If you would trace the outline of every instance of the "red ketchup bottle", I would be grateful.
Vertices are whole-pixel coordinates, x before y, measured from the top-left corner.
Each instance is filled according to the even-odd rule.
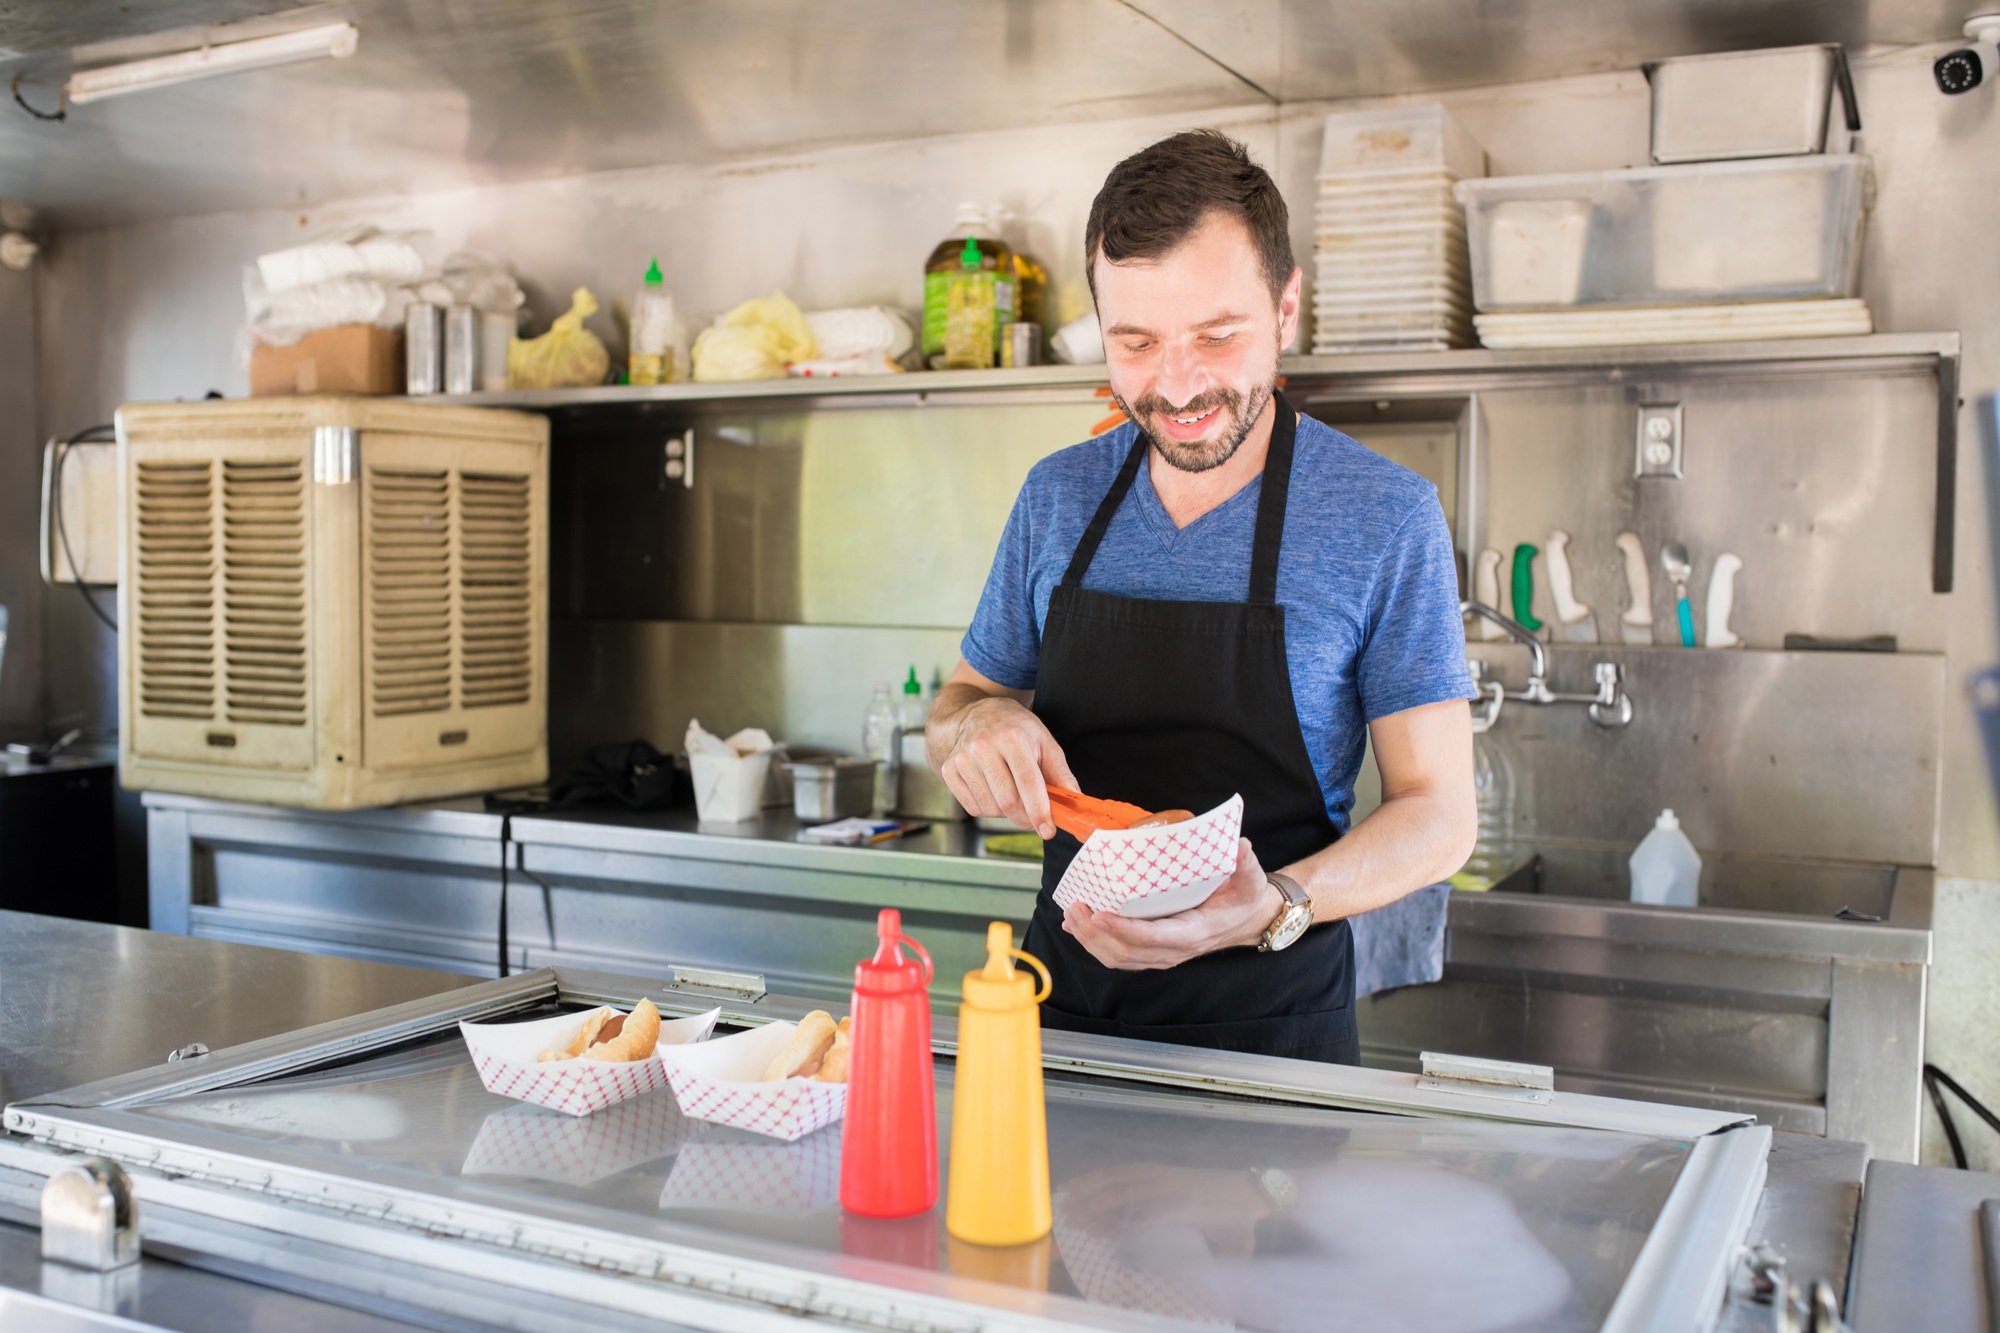
[[[840,1201],[845,1210],[865,1218],[902,1218],[933,1209],[940,1191],[928,985],[934,976],[931,960],[921,945],[901,933],[900,913],[892,908],[878,913],[878,948],[872,959],[858,964],[853,992],[847,1101],[843,1132]]]

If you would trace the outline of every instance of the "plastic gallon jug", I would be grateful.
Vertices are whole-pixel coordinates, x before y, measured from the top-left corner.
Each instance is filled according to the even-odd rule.
[[[868,1218],[902,1218],[933,1209],[939,1191],[934,1079],[928,987],[933,975],[932,960],[920,944],[901,933],[899,911],[885,908],[878,913],[878,948],[872,958],[857,965],[853,992],[846,1124],[843,1133],[839,1200],[846,1211]]]
[[[1697,891],[1702,863],[1699,854],[1683,832],[1672,809],[1661,811],[1655,825],[1631,856],[1631,901],[1641,903],[1692,907],[1697,905]]]
[[[1013,946],[1012,930],[1005,922],[989,925],[986,966],[965,976],[960,1011],[946,1228],[958,1240],[989,1246],[1025,1245],[1046,1235],[1052,1226],[1038,1006],[1050,995],[1051,979],[1041,961]],[[1042,985],[1013,967],[1014,958],[1031,965]]]

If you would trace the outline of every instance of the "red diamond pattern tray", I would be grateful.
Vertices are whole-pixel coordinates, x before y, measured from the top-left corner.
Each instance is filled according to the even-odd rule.
[[[489,1092],[575,1116],[585,1116],[667,1085],[666,1073],[658,1057],[633,1062],[606,1062],[579,1057],[564,1061],[538,1062],[540,1051],[567,1044],[578,1032],[586,1014],[576,1013],[522,1023],[460,1023],[461,1032],[484,1086]],[[705,1040],[719,1016],[719,1009],[697,1017],[662,1020],[659,1049]]]
[[[1095,831],[1069,866],[1052,896],[1059,907],[1076,903],[1141,919],[1164,916],[1199,905],[1228,878],[1236,866],[1243,813],[1242,797],[1236,794],[1217,807],[1187,822],[1151,828]]]
[[[682,1112],[691,1118],[723,1124],[788,1141],[796,1140],[844,1117],[847,1085],[796,1077],[780,1081],[763,1081],[762,1074],[783,1050],[798,1025],[781,1021],[698,1045],[662,1048],[661,1057]]]

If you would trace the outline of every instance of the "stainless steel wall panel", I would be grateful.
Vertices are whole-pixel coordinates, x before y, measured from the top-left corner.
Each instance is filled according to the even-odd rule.
[[[1938,858],[1940,752],[1946,692],[1944,658],[1927,654],[1801,653],[1550,645],[1551,682],[1555,689],[1587,689],[1593,662],[1608,661],[1623,667],[1636,718],[1624,731],[1606,731],[1590,723],[1583,708],[1507,705],[1491,738],[1513,765],[1525,826],[1533,833],[1635,846],[1660,808],[1673,808],[1696,847],[1742,853],[1927,866]],[[1497,664],[1500,676],[1516,687],[1525,679],[1525,650],[1506,645],[1471,645],[1472,654]]]
[[[1852,1036],[1830,1048],[1826,1099],[1830,1125],[1866,1123],[1874,1127],[1870,1141],[1878,1157],[1911,1163],[1918,1159],[1922,1124],[1922,1069],[1927,986],[1911,983],[1910,968],[1842,959],[1834,961],[1830,1021]]]
[[[949,673],[957,661],[962,629],[943,629],[597,620],[557,622],[551,634],[551,763],[558,773],[592,744],[643,736],[667,751],[678,747],[689,719],[697,716],[709,730],[724,736],[741,726],[762,726],[778,739],[859,752],[861,722],[875,682],[900,682],[912,665],[926,684],[937,672]]]

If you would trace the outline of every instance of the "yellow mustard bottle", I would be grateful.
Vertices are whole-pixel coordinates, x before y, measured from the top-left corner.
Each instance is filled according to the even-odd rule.
[[[1004,922],[989,925],[986,966],[965,975],[959,1022],[946,1223],[949,1234],[960,1240],[988,1246],[1019,1246],[1045,1237],[1052,1225],[1038,1007],[1052,990],[1048,971],[1038,959],[1014,947],[1012,929]],[[1036,990],[1031,977],[1012,966],[1016,957],[1035,969],[1042,985]]]

